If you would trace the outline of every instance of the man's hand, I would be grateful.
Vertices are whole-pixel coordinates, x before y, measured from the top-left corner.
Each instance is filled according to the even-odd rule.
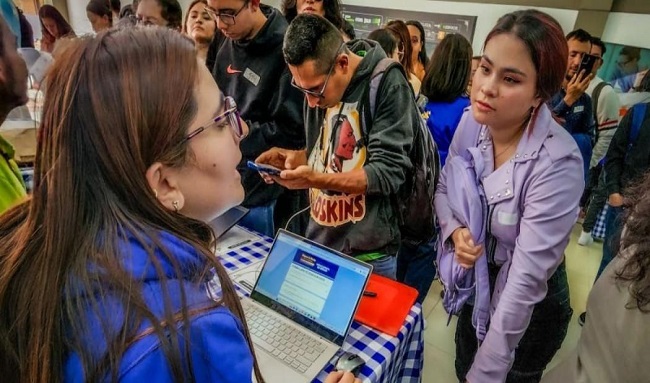
[[[264,173],[265,182],[267,177],[272,179],[272,181],[277,183],[288,189],[295,190],[307,189],[316,186],[315,184],[318,173],[314,172],[308,165],[302,165],[292,170],[283,170],[279,176],[271,176]]]
[[[287,169],[291,170],[303,165],[307,165],[306,152],[305,150],[291,150],[275,147],[263,153],[254,161],[257,163],[270,165],[283,170]]]
[[[564,103],[568,106],[572,106],[582,95],[588,87],[590,82],[594,75],[590,74],[586,75],[584,69],[578,73],[575,74],[569,82],[566,87],[566,94],[564,98]]]
[[[305,150],[296,151],[275,147],[263,153],[255,160],[256,163],[261,164],[265,164],[273,166],[282,170],[292,170],[304,165],[307,165],[306,152]],[[274,184],[279,177],[273,177],[265,173],[259,173],[267,184]]]
[[[615,207],[619,207],[623,205],[623,196],[619,193],[614,193],[609,196],[609,198],[608,202],[610,206]]]
[[[457,229],[452,233],[451,237],[454,244],[456,257],[460,265],[464,268],[468,269],[472,268],[483,250],[483,246],[475,245],[470,232],[467,228],[463,227]]]

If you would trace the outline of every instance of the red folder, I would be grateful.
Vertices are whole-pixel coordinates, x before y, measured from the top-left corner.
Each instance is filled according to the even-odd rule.
[[[418,296],[417,290],[411,287],[382,276],[372,273],[365,291],[376,293],[376,297],[363,296],[355,315],[355,320],[363,324],[392,336],[397,336]]]

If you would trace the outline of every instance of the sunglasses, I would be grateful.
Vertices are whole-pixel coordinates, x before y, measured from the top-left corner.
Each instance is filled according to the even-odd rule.
[[[306,89],[296,84],[295,79],[296,78],[292,78],[291,85],[295,88],[299,90],[303,93],[320,99],[324,99],[324,93],[326,89],[327,85],[332,74],[338,57],[342,49],[345,45],[345,41],[338,49],[335,55],[332,63],[329,69],[324,83],[320,91],[313,91],[309,89]]]
[[[241,122],[241,118],[235,100],[229,96],[224,98],[225,112],[213,119],[212,121],[188,134],[185,138],[185,141],[188,141],[207,129],[211,127],[222,127],[224,122],[229,124],[233,134],[237,140],[242,140],[245,136]]]

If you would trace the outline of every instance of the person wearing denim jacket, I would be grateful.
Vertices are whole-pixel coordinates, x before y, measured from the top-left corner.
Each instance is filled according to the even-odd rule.
[[[564,265],[564,251],[569,241],[571,230],[577,219],[579,201],[584,185],[581,154],[570,134],[555,121],[546,101],[559,89],[564,73],[567,58],[556,52],[567,51],[560,24],[540,11],[528,10],[506,14],[488,36],[480,66],[474,78],[471,110],[464,114],[451,144],[448,162],[469,148],[476,147],[481,151],[485,165],[479,177],[487,201],[486,238],[484,243],[474,243],[477,234],[462,226],[449,207],[447,192],[448,166],[443,169],[434,202],[441,227],[440,240],[455,249],[454,260],[470,270],[484,250],[487,257],[491,290],[490,321],[484,341],[479,344],[471,322],[472,306],[468,304],[460,311],[456,333],[456,375],[461,382],[480,383],[539,381],[545,368],[561,345],[572,314]]]

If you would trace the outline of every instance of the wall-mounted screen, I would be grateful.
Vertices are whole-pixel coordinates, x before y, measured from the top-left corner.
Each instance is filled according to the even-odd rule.
[[[439,42],[449,33],[458,33],[467,38],[470,43],[473,39],[477,17],[471,16],[408,11],[378,8],[356,6],[342,5],[342,12],[345,19],[353,25],[358,38],[365,38],[368,34],[374,30],[382,27],[388,22],[392,20],[417,20],[423,25],[426,35],[426,48],[428,53],[431,54]]]

